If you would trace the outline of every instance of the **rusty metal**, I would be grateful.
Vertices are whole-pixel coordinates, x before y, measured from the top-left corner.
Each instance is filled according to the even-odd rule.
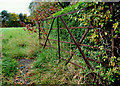
[[[46,32],[43,25],[42,24],[43,31]],[[51,47],[51,44],[48,38],[48,42]],[[46,38],[47,36],[47,34],[45,34]],[[44,36],[44,35],[43,35],[43,36]]]
[[[81,46],[89,47],[100,50],[100,48],[95,46],[92,46],[84,44],[78,44]],[[63,41],[59,41],[59,42],[64,43],[71,44],[75,45],[75,43]],[[57,41],[59,40],[52,39],[48,39],[53,41]],[[103,50],[110,51],[112,50],[110,49],[106,49],[106,48]]]
[[[41,39],[40,34],[40,30],[41,32],[40,27],[40,22],[38,20],[38,24],[39,28],[38,27],[39,31],[39,39]]]
[[[57,48],[49,45],[45,45],[51,48],[53,48],[57,50],[59,49]],[[66,53],[70,54],[70,51],[67,51],[63,49],[60,50],[63,51]],[[44,46],[43,42],[42,44],[41,42],[40,45]]]
[[[50,20],[54,18],[61,17],[59,16],[64,16],[70,14],[76,13],[77,12],[81,10],[77,10],[67,13],[54,17],[41,20],[42,21]],[[83,10],[85,9],[80,9]]]
[[[75,54],[76,56],[75,50],[78,48],[80,52],[81,53],[84,60],[87,65],[88,68],[94,70],[93,67],[91,67],[90,63],[87,61],[89,60],[93,62],[99,63],[105,66],[109,67],[109,65],[104,63],[91,58],[87,58],[84,54],[81,48],[80,47],[80,46],[84,46],[94,48],[100,50],[100,48],[98,47],[88,45],[84,44],[81,44],[89,30],[89,29],[93,28],[97,28],[92,26],[86,27],[68,27],[64,20],[63,20],[62,16],[65,16],[66,15],[75,13],[79,11],[80,12],[81,10],[85,10],[85,8],[84,8],[80,10],[78,10],[64,14],[51,18],[41,20],[43,21],[47,21],[48,20],[57,18],[57,25],[58,27],[56,28],[52,28],[54,21],[54,19],[51,26],[51,27],[47,36],[47,38],[45,44],[41,44],[44,45],[44,49],[46,45],[47,46],[48,46],[55,49],[58,49],[59,57],[59,63],[61,59],[62,60],[66,61],[66,66],[69,62],[70,63],[83,69],[84,69],[83,67],[74,63],[69,60],[71,60],[73,55]],[[72,54],[68,59],[68,60],[65,59],[60,56],[60,50],[63,51],[68,52],[66,53],[70,53],[70,52],[60,49],[60,42],[62,43],[66,43],[76,45],[75,49],[73,50]],[[73,35],[69,29],[77,29],[79,28],[87,28],[87,29],[80,40],[78,44],[77,42]],[[74,41],[74,43],[70,42],[62,41],[60,41],[59,33],[60,32],[58,31],[63,29],[67,29],[70,35]],[[58,40],[50,39],[48,39],[48,38],[50,34],[51,30],[57,30],[58,34]],[[47,41],[50,41],[48,40],[57,41],[58,43],[58,48],[57,48],[47,45]],[[103,49],[107,51],[112,51],[112,56],[114,56],[114,38],[112,37],[112,49]],[[66,28],[59,28],[59,24],[58,17],[59,19],[59,16],[62,21],[65,27]],[[112,8],[112,4],[110,4],[110,11],[112,15],[113,10]],[[112,27],[111,31],[111,35],[113,36],[114,35],[114,31]],[[99,74],[95,74],[97,75],[102,79],[100,80],[104,80],[103,77],[102,78]],[[40,25],[39,27],[39,32],[40,30]],[[40,35],[39,38],[40,40]],[[92,75],[94,76],[93,73]]]
[[[76,40],[73,36],[73,35],[66,24],[62,17],[60,16],[61,19],[63,23],[67,29],[68,31],[75,43],[83,57],[83,58],[87,65],[89,69],[95,70],[90,66],[90,65],[86,58],[85,57],[84,53],[83,53],[81,48],[79,46]]]
[[[66,66],[72,58],[74,54],[76,49],[78,48],[76,46],[70,57],[68,60],[68,62],[66,62]],[[79,40],[79,44],[82,42],[86,35],[89,30],[90,29],[87,29],[84,34],[80,41]]]
[[[79,43],[79,44],[82,43],[82,42],[89,30],[88,28],[83,35]]]
[[[105,66],[109,67],[109,65],[102,62],[100,62],[91,58],[85,58],[91,61],[93,61],[97,63],[100,63]]]
[[[76,13],[81,11],[84,10],[84,11],[93,7],[94,6],[89,6],[86,8],[84,8],[70,12],[68,13],[62,14],[58,16],[53,17],[51,18],[43,19],[40,21],[45,21],[50,20],[54,18],[60,17],[70,14]]]
[[[64,25],[68,31],[75,43],[77,47],[82,55],[84,60],[87,65],[88,68],[94,70],[92,66],[91,68],[91,66],[87,60],[82,50],[76,40],[73,35],[69,29],[67,25],[61,16],[60,17]],[[92,74],[92,76],[93,76],[93,75]]]
[[[84,69],[86,69],[81,66],[74,63],[70,61],[68,62],[80,68]],[[67,62],[68,60],[65,59],[61,57],[61,59]]]
[[[91,58],[85,58],[88,60],[93,61],[97,63],[100,63],[105,66],[109,67],[110,66],[102,62],[100,62]],[[60,50],[70,54],[70,52],[62,49],[60,49]],[[45,46],[47,46],[55,49],[59,49],[48,45]],[[59,40],[48,39],[53,41],[57,41]],[[68,60],[68,64],[70,60],[68,58],[67,62]],[[61,41],[59,41],[65,43],[67,42]],[[74,55],[78,54],[74,52]],[[41,43],[39,43],[42,45],[45,45]],[[73,42],[72,44],[74,44]],[[81,43],[80,45],[82,45]],[[68,43],[69,43],[69,42],[68,41]],[[71,44],[71,43],[70,42],[70,44]],[[84,45],[83,44],[83,46],[84,46]]]
[[[44,47],[44,49],[47,43],[48,38],[52,29],[52,28],[55,18],[54,18],[52,22],[51,27],[47,36],[46,42],[45,42]]]
[[[92,26],[88,27],[69,27],[69,29],[74,29],[85,28],[96,28]],[[60,30],[65,29],[67,28],[59,28]],[[58,28],[53,28],[53,30],[56,30]]]
[[[57,26],[58,30],[57,28],[58,32],[58,47],[59,59],[59,64],[60,62],[60,57],[61,59],[60,54],[60,43],[59,30],[59,16],[57,19]]]
[[[110,66],[102,62],[100,62],[91,58],[85,58],[88,60],[93,61],[97,63],[100,63],[105,66]],[[70,52],[62,49],[60,49],[60,50],[70,54]],[[55,49],[59,49],[48,45],[45,46],[47,46]],[[67,62],[68,60],[68,64],[70,60],[68,58]],[[74,55],[78,54],[74,52]],[[41,43],[39,43],[42,45],[45,45]],[[51,40],[50,38],[49,40]],[[54,41],[53,39],[52,41]],[[56,39],[55,41],[57,41]]]
[[[75,43],[63,41],[60,41],[58,42],[70,44],[75,44]],[[49,40],[56,41],[57,43],[58,40],[53,39],[49,39]]]

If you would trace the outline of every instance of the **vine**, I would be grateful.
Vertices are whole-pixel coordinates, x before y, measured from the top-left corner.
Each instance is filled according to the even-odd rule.
[[[75,25],[73,24],[67,26],[76,26],[74,25],[83,26],[92,26],[96,27],[92,30],[90,30],[89,38],[89,42],[92,42],[93,45],[97,45],[100,48],[101,52],[95,52],[97,53],[95,57],[95,58],[100,60],[100,61],[104,63],[109,64],[109,66],[105,67],[101,64],[99,64],[96,66],[94,71],[91,71],[87,73],[91,73],[92,72],[102,76],[103,78],[108,80],[108,82],[106,83],[110,84],[115,83],[120,81],[119,79],[120,77],[120,66],[119,68],[120,62],[120,54],[119,56],[120,50],[119,51],[120,45],[116,43],[115,42],[116,51],[117,51],[115,56],[112,56],[111,51],[106,51],[109,50],[112,48],[111,39],[113,38],[117,40],[119,40],[120,35],[119,22],[120,24],[119,16],[120,10],[118,9],[120,6],[120,4],[116,3],[104,3],[106,2],[96,3],[91,2],[87,3],[78,3],[76,7],[73,7],[75,10],[81,10],[82,11],[78,11],[77,13],[72,14],[68,14],[68,16],[69,17],[65,18],[68,22],[74,20]],[[56,3],[47,3],[45,4],[41,4],[41,5],[35,12],[35,18],[33,18],[33,24],[37,24],[38,25],[35,27],[30,26],[32,25],[26,25],[28,31],[32,31],[37,32],[39,26],[38,24],[41,24],[42,27],[44,24],[44,22],[40,22],[43,20],[47,18],[53,17],[55,12],[59,11],[59,7],[58,9]],[[110,4],[112,4],[112,8],[115,8],[112,13],[111,11]],[[40,29],[41,33],[47,34],[45,33],[41,27]],[[114,35],[112,35],[111,31],[112,27],[114,31]],[[75,31],[76,30],[73,30],[74,34],[76,34]],[[92,55],[91,53],[85,52],[88,54]],[[49,23],[51,22],[47,21],[48,24],[51,24]],[[61,14],[61,13],[65,11],[63,11],[62,12],[57,14]],[[85,10],[82,10],[83,8],[85,8]],[[25,26],[24,24],[23,22],[23,26]],[[106,82],[102,82],[100,83],[104,83]],[[63,31],[64,33],[66,32],[64,31]],[[36,28],[37,30],[34,29]],[[86,70],[88,70],[87,68]],[[62,24],[61,25],[62,27]],[[105,50],[106,49],[108,50]],[[94,53],[93,54],[94,56]]]

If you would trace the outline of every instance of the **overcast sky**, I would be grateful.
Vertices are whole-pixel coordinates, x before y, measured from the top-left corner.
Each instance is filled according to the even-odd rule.
[[[23,13],[24,15],[24,13],[28,15],[30,14],[28,9],[29,5],[29,3],[33,0],[0,0],[0,12],[3,10],[7,10],[8,12],[15,13],[20,14],[18,13]]]

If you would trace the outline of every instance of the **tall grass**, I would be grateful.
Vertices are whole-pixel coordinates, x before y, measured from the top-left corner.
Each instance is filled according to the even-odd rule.
[[[18,59],[24,58],[28,57],[31,58],[35,57],[36,53],[40,52],[39,51],[39,43],[38,38],[36,33],[33,33],[33,34],[23,30],[22,28],[16,28],[18,29],[14,28],[3,28],[2,31],[2,50],[3,56],[8,57],[10,57]]]
[[[57,63],[59,62],[58,55],[58,51],[57,53],[56,49],[48,48],[44,49],[41,49],[41,53],[39,53],[34,63],[33,64],[33,69],[31,70],[37,70],[33,72],[35,73],[35,76],[30,76],[32,77],[27,79],[29,79],[35,83],[38,84],[81,84],[79,83],[83,82],[83,78],[84,78],[82,74],[81,73],[82,69],[80,69],[76,70],[77,67],[71,64],[69,64],[66,66],[65,67],[65,62],[63,61],[60,62],[62,63]],[[29,75],[31,74],[30,72]]]
[[[86,70],[81,69],[69,63],[66,67],[65,65],[65,61],[60,61],[62,62],[58,64],[59,61],[58,56],[58,50],[46,47],[45,49],[39,47],[39,45],[38,34],[34,33],[33,34],[28,32],[27,32],[20,28],[6,28],[2,29],[2,31],[3,36],[2,37],[2,52],[4,57],[17,59],[28,58],[32,58],[36,57],[35,61],[32,66],[33,66],[33,68],[29,70],[28,74],[27,75],[31,77],[26,77],[26,79],[31,81],[31,83],[40,84],[78,84],[85,83],[85,77],[83,73],[83,71],[85,72],[89,72],[86,65],[84,61],[80,56],[75,56],[75,54],[71,60],[71,61],[75,63],[83,66]],[[63,51],[61,51],[61,57],[68,59],[70,56],[71,55]],[[65,45],[65,47],[61,42],[61,47],[67,49],[65,50],[69,50],[69,46]],[[58,47],[57,42],[52,42],[51,44],[54,46]],[[53,37],[56,39],[55,35],[54,33],[50,35],[51,39]],[[42,42],[45,40],[39,40]],[[79,51],[78,54],[79,55],[80,55]],[[5,73],[8,71],[4,70],[6,71]],[[6,64],[8,64],[7,62]],[[5,66],[6,68],[6,65]]]

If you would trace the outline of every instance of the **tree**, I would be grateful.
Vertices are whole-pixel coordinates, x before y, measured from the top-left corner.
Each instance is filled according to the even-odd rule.
[[[57,12],[58,8],[60,11],[61,7],[58,2],[31,2],[29,6],[29,8],[31,16],[35,17],[34,18],[39,14],[37,13],[41,13],[41,15],[44,14],[48,15],[47,16],[47,17],[56,12]],[[64,2],[61,4],[65,7],[66,6],[68,6],[68,4],[64,4]],[[45,11],[44,12],[44,13],[41,12]]]
[[[36,23],[39,24],[39,21],[41,21],[43,19],[47,18],[47,17],[53,17],[53,16],[51,16],[53,13],[57,12],[59,10],[59,7],[58,8],[56,2],[52,2],[50,3],[50,2],[32,2],[30,3],[29,8],[31,13],[31,15],[33,19],[32,19],[33,24],[35,24],[35,21]],[[29,30],[29,31],[33,31],[33,29],[30,30],[28,27],[27,30]],[[30,25],[30,24],[29,25]],[[27,25],[28,26],[28,25]],[[30,26],[31,27],[31,26]]]
[[[3,27],[6,26],[6,21],[8,21],[10,17],[8,12],[5,10],[4,9],[1,13],[2,19],[2,25]]]
[[[23,22],[24,22],[24,18],[22,13],[20,13],[19,16],[20,21]]]
[[[40,2],[31,2],[29,5],[29,7],[30,15],[33,16],[35,15],[35,10],[36,10],[39,5],[40,7]]]
[[[23,16],[24,22],[27,22],[27,14],[24,14]]]
[[[9,17],[9,21],[7,21],[7,27],[16,27],[20,26],[19,21],[19,15],[14,13],[9,13],[10,19]]]
[[[10,19],[13,21],[19,21],[19,17],[18,14],[12,13],[10,13]]]

